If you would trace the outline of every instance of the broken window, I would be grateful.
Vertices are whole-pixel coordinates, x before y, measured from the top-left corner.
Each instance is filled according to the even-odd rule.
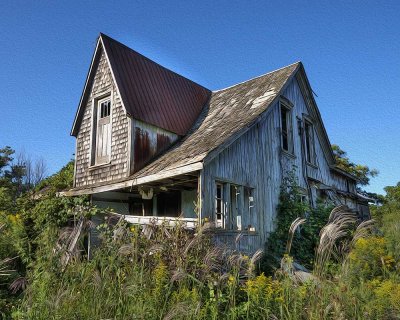
[[[292,130],[291,111],[290,107],[286,104],[282,102],[280,104],[280,110],[281,132],[281,146],[283,150],[288,152],[293,153],[293,147]]]
[[[229,230],[244,230],[255,231],[254,227],[248,224],[253,220],[254,216],[251,214],[254,206],[253,189],[242,185],[234,184],[227,182],[220,182],[216,181],[215,186],[216,186],[215,193],[215,223],[217,228]]]
[[[221,183],[216,182],[216,186],[215,207],[215,213],[216,227],[219,228],[225,228],[225,217],[224,210],[225,212],[224,193],[224,185]]]
[[[304,127],[305,135],[305,142],[306,156],[306,160],[307,162],[315,165],[315,156],[314,137],[314,132],[312,123],[306,120],[305,121]]]
[[[240,195],[241,197],[240,186],[230,184],[230,209],[228,213],[228,224],[227,228],[232,230],[236,229],[237,230],[241,230],[241,211],[239,207],[241,202],[241,200]]]

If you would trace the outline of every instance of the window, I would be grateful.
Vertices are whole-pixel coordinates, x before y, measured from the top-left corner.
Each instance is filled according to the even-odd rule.
[[[254,210],[254,199],[252,194],[253,189],[242,185],[225,182],[215,181],[215,224],[217,228],[228,230],[241,230],[256,231],[250,224],[254,223],[254,215],[250,213]]]
[[[315,158],[314,139],[314,132],[312,123],[306,120],[305,121],[304,127],[305,135],[305,142],[306,160],[307,162],[315,165]]]
[[[225,217],[224,210],[225,212],[224,193],[224,185],[221,183],[216,182],[216,187],[215,207],[216,221],[216,227],[219,228],[225,228]]]
[[[301,194],[300,197],[300,202],[303,204],[308,204],[308,196],[305,194]]]
[[[173,217],[177,217],[180,215],[181,211],[181,192],[179,191],[168,191],[166,192],[160,192],[157,196],[157,215],[160,216]]]
[[[232,230],[234,229],[241,230],[242,225],[242,221],[241,218],[242,218],[241,213],[239,208],[241,199],[241,189],[240,187],[236,185],[230,184],[230,209],[228,213],[227,212],[228,223],[227,228]]]
[[[94,127],[94,138],[95,136],[94,144],[92,150],[92,159],[94,158],[94,161],[92,160],[92,165],[106,164],[110,162],[111,148],[111,99],[108,95],[108,97],[100,99],[96,101],[95,106],[94,114],[95,116],[93,120],[96,125]]]
[[[289,153],[293,153],[293,145],[292,130],[291,109],[289,106],[281,101],[280,106],[280,110],[281,132],[281,146],[283,150],[289,152]]]

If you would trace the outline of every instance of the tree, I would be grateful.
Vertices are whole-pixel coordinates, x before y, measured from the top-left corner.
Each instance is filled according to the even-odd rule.
[[[0,149],[0,176],[2,175],[4,168],[8,166],[9,164],[13,159],[11,156],[16,152],[9,146],[3,147],[5,148]]]
[[[347,157],[347,153],[343,150],[337,145],[333,143],[332,147],[336,162],[337,167],[351,174],[357,178],[359,185],[364,186],[369,185],[370,178],[376,177],[379,173],[378,170],[369,168],[368,166],[354,163]]]
[[[20,153],[14,158],[15,151],[9,146],[5,147],[0,149],[0,209],[7,210],[8,212],[12,212],[16,211],[15,204],[16,199],[25,192],[30,190],[42,181],[46,175],[46,166],[45,161],[41,158],[34,160],[23,152]]]

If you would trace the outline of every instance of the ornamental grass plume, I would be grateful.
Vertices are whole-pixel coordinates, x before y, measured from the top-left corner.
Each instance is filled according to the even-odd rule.
[[[290,252],[293,240],[294,234],[298,227],[306,222],[306,219],[298,217],[292,223],[289,229],[288,238],[286,248],[286,254],[290,255]]]
[[[319,243],[317,248],[314,268],[314,272],[317,277],[321,277],[326,270],[327,263],[334,254],[339,254],[339,249],[337,245],[338,240],[343,238],[349,235],[349,230],[356,224],[357,218],[355,214],[351,212],[347,206],[340,206],[333,209],[329,217],[328,222],[321,230]]]

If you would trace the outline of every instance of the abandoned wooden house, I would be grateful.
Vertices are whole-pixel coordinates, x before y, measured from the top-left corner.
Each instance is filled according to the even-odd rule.
[[[188,229],[205,220],[214,221],[216,241],[231,243],[238,233],[243,233],[239,246],[241,250],[252,251],[262,246],[273,229],[282,178],[293,169],[304,194],[304,200],[315,206],[317,197],[330,199],[336,203],[346,204],[361,215],[368,215],[368,204],[356,193],[356,179],[335,166],[334,155],[302,63],[298,62],[224,89],[212,91],[169,70],[105,35],[100,33],[73,125],[71,135],[76,137],[74,188],[63,193],[68,196],[90,194],[93,203],[100,207],[112,209],[130,222],[140,224],[182,221]]]

